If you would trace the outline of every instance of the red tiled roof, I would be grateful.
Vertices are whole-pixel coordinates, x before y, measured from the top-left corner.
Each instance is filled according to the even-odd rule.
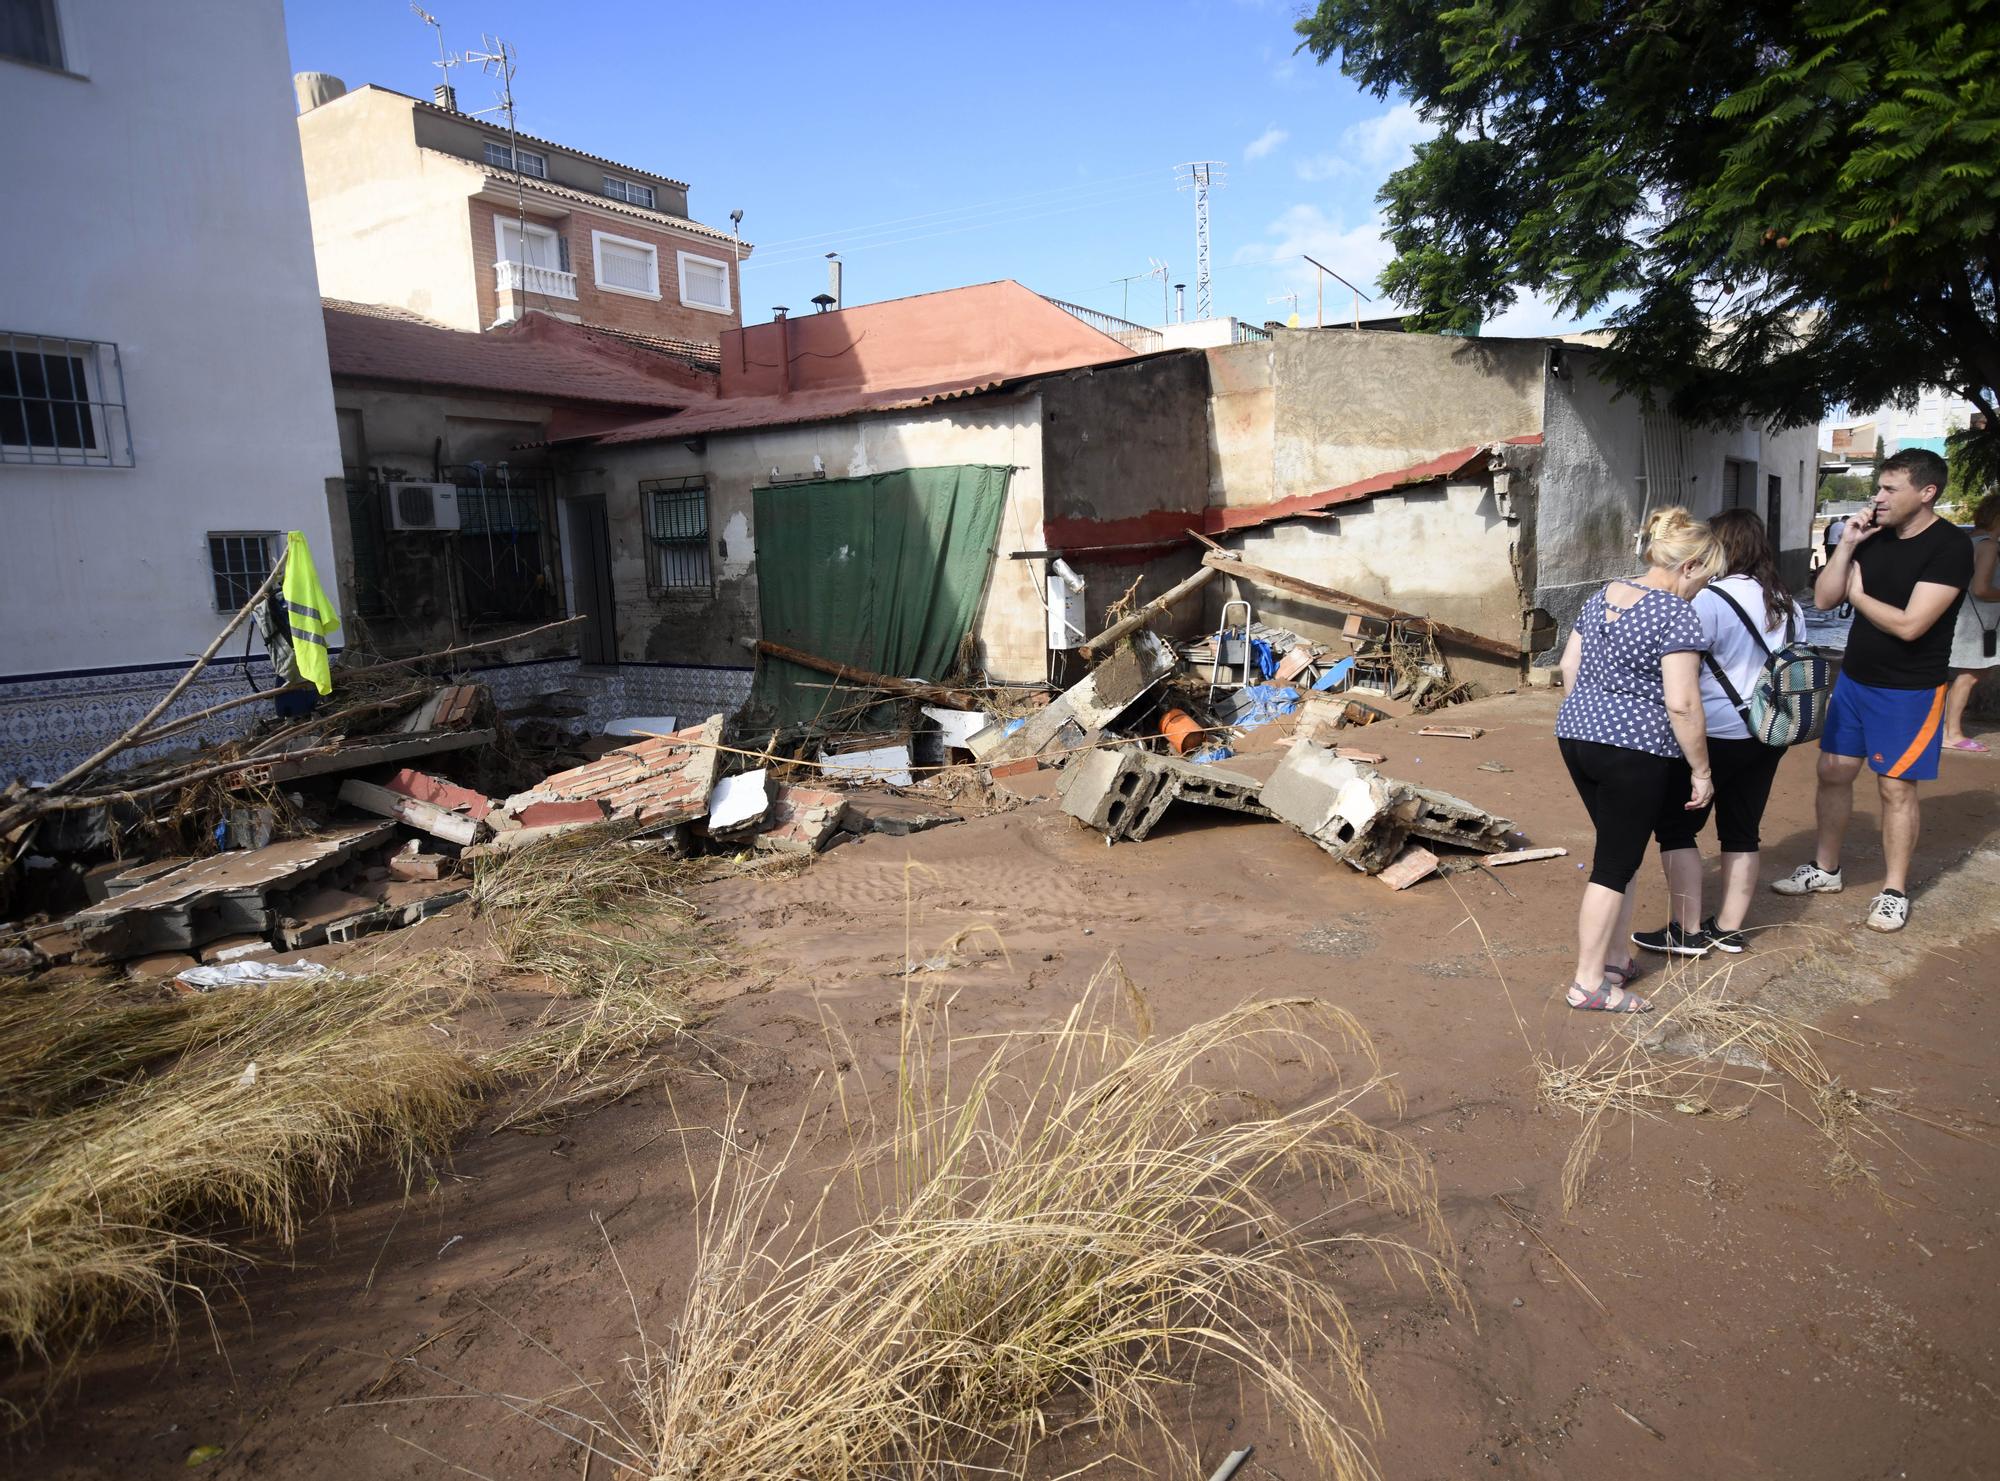
[[[472,333],[438,326],[398,313],[326,299],[323,304],[330,368],[335,377],[496,392],[560,402],[661,409],[697,405],[713,397],[714,378],[677,359],[635,347],[609,344],[551,316],[537,312],[494,332]]]

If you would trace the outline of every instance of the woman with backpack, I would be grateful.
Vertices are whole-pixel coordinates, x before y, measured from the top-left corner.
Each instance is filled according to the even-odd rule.
[[[1779,574],[1764,522],[1752,511],[1731,508],[1708,522],[1726,555],[1727,573],[1695,596],[1692,605],[1708,643],[1700,677],[1720,848],[1722,897],[1713,916],[1702,917],[1702,867],[1696,839],[1712,808],[1662,814],[1656,833],[1673,912],[1665,928],[1633,933],[1632,942],[1650,951],[1699,957],[1713,948],[1736,954],[1746,949],[1742,929],[1756,884],[1761,820],[1785,746],[1752,735],[1750,702],[1774,656],[1803,640],[1805,616]]]

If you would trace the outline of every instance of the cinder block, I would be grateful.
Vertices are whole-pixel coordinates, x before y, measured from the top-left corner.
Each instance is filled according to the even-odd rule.
[[[1396,812],[1396,794],[1389,781],[1373,771],[1306,742],[1296,742],[1261,790],[1260,801],[1272,815],[1293,826],[1335,857],[1372,872],[1389,863],[1401,847],[1408,830]]]
[[[1060,805],[1067,814],[1117,841],[1138,821],[1163,783],[1163,775],[1150,764],[1155,758],[1135,746],[1093,750],[1065,769],[1058,791]]]

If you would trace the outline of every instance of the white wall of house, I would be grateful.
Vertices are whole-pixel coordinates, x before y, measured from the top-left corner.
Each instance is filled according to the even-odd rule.
[[[58,0],[66,51],[61,70],[0,59],[0,136],[16,142],[9,152],[7,209],[0,213],[0,332],[101,341],[116,345],[132,448],[131,467],[31,467],[0,461],[0,681],[72,670],[185,664],[220,628],[206,540],[209,531],[305,531],[331,585],[328,484],[341,470],[280,4],[197,0],[143,7],[106,0]]]

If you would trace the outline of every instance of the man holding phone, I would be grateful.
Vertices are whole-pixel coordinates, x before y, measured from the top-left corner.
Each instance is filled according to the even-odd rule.
[[[1818,766],[1816,856],[1771,887],[1778,893],[1792,896],[1843,889],[1839,855],[1852,810],[1852,787],[1864,763],[1878,775],[1886,874],[1864,923],[1878,931],[1900,931],[1908,920],[1907,874],[1919,829],[1917,783],[1937,777],[1952,642],[1957,612],[1973,572],[1973,547],[1963,532],[1935,512],[1934,503],[1947,485],[1947,463],[1930,450],[1909,449],[1882,462],[1871,506],[1848,520],[1839,544],[1814,584],[1814,606],[1823,611],[1849,603],[1855,610],[1844,661],[1828,707]]]

